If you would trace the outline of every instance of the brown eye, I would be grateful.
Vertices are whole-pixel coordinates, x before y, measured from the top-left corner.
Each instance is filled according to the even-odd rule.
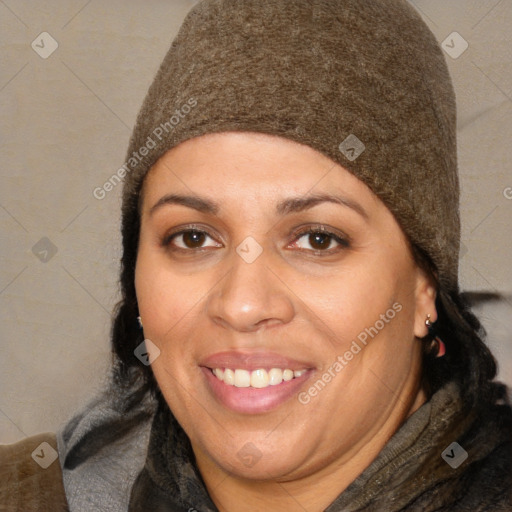
[[[337,250],[350,247],[349,240],[324,229],[313,229],[302,233],[293,244],[294,248],[305,249],[311,251],[315,251],[319,253],[323,252],[327,254],[330,254]]]
[[[197,249],[203,249],[209,247],[222,247],[222,244],[217,242],[206,232],[195,229],[187,229],[173,234],[167,237],[163,240],[162,245],[171,249],[178,249],[191,251]]]
[[[332,240],[332,237],[326,234],[322,233],[311,233],[308,239],[309,243],[313,249],[318,250],[323,250],[329,248]]]
[[[204,232],[196,231],[189,231],[182,234],[183,243],[186,247],[191,249],[201,247],[206,239],[206,236]]]

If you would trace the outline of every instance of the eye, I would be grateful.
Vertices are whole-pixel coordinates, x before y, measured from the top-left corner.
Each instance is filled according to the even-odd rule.
[[[204,231],[192,229],[188,229],[170,235],[164,239],[163,244],[165,246],[173,246],[178,249],[187,250],[201,249],[207,247],[222,247],[222,245],[214,240]],[[208,240],[210,241],[207,246],[206,244]]]
[[[291,246],[301,249],[311,250],[317,252],[334,252],[333,249],[340,248],[345,248],[349,247],[349,243],[347,239],[342,237],[323,228],[319,228],[315,229],[311,229],[301,234]]]

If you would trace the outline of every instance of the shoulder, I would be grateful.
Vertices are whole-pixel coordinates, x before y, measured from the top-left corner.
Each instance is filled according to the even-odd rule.
[[[127,509],[131,488],[136,477],[144,466],[155,404],[152,398],[145,394],[138,394],[136,389],[118,388],[111,386],[88,403],[58,432],[57,439],[62,460],[64,487],[71,510],[93,512],[112,512]]]
[[[461,483],[459,491],[459,510],[464,511],[512,511],[512,431],[508,430],[505,437],[495,438],[495,444],[484,457],[468,464],[465,470],[460,477]],[[483,431],[483,436],[477,440],[483,445],[493,442],[486,438],[486,434],[493,436],[497,433]],[[468,459],[472,456],[470,452]]]
[[[56,436],[52,433],[44,433],[29,437],[14,444],[6,445],[0,445],[0,502],[5,512],[26,511],[46,511],[65,512],[69,511],[64,488],[62,471],[58,453]]]
[[[439,511],[462,512],[510,512],[512,508],[512,411],[508,405],[488,407],[484,415],[480,415],[473,424],[471,429],[458,439],[458,450],[464,452],[463,462],[450,469],[446,466],[447,472],[444,479],[439,486],[431,490],[429,497],[430,503],[441,496],[442,507],[434,509]]]

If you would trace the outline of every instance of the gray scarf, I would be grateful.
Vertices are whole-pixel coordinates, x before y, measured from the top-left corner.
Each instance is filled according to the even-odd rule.
[[[440,390],[405,422],[389,441],[379,455],[349,487],[327,508],[325,512],[400,511],[512,511],[512,501],[510,494],[512,488],[510,408],[504,405],[489,405],[483,412],[473,408],[470,413],[465,414],[462,408],[459,390],[453,382]],[[200,512],[218,512],[209,496],[196,466],[190,442],[165,403],[161,403],[154,417],[145,466],[132,487],[129,512],[186,512],[192,510]],[[450,459],[458,456],[459,448],[455,447],[446,451],[454,441],[468,453],[468,458],[457,467]]]

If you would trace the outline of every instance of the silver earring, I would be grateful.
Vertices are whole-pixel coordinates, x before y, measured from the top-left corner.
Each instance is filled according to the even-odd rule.
[[[141,328],[142,330],[143,326],[142,321],[140,316],[138,316],[137,319],[140,329]]]

